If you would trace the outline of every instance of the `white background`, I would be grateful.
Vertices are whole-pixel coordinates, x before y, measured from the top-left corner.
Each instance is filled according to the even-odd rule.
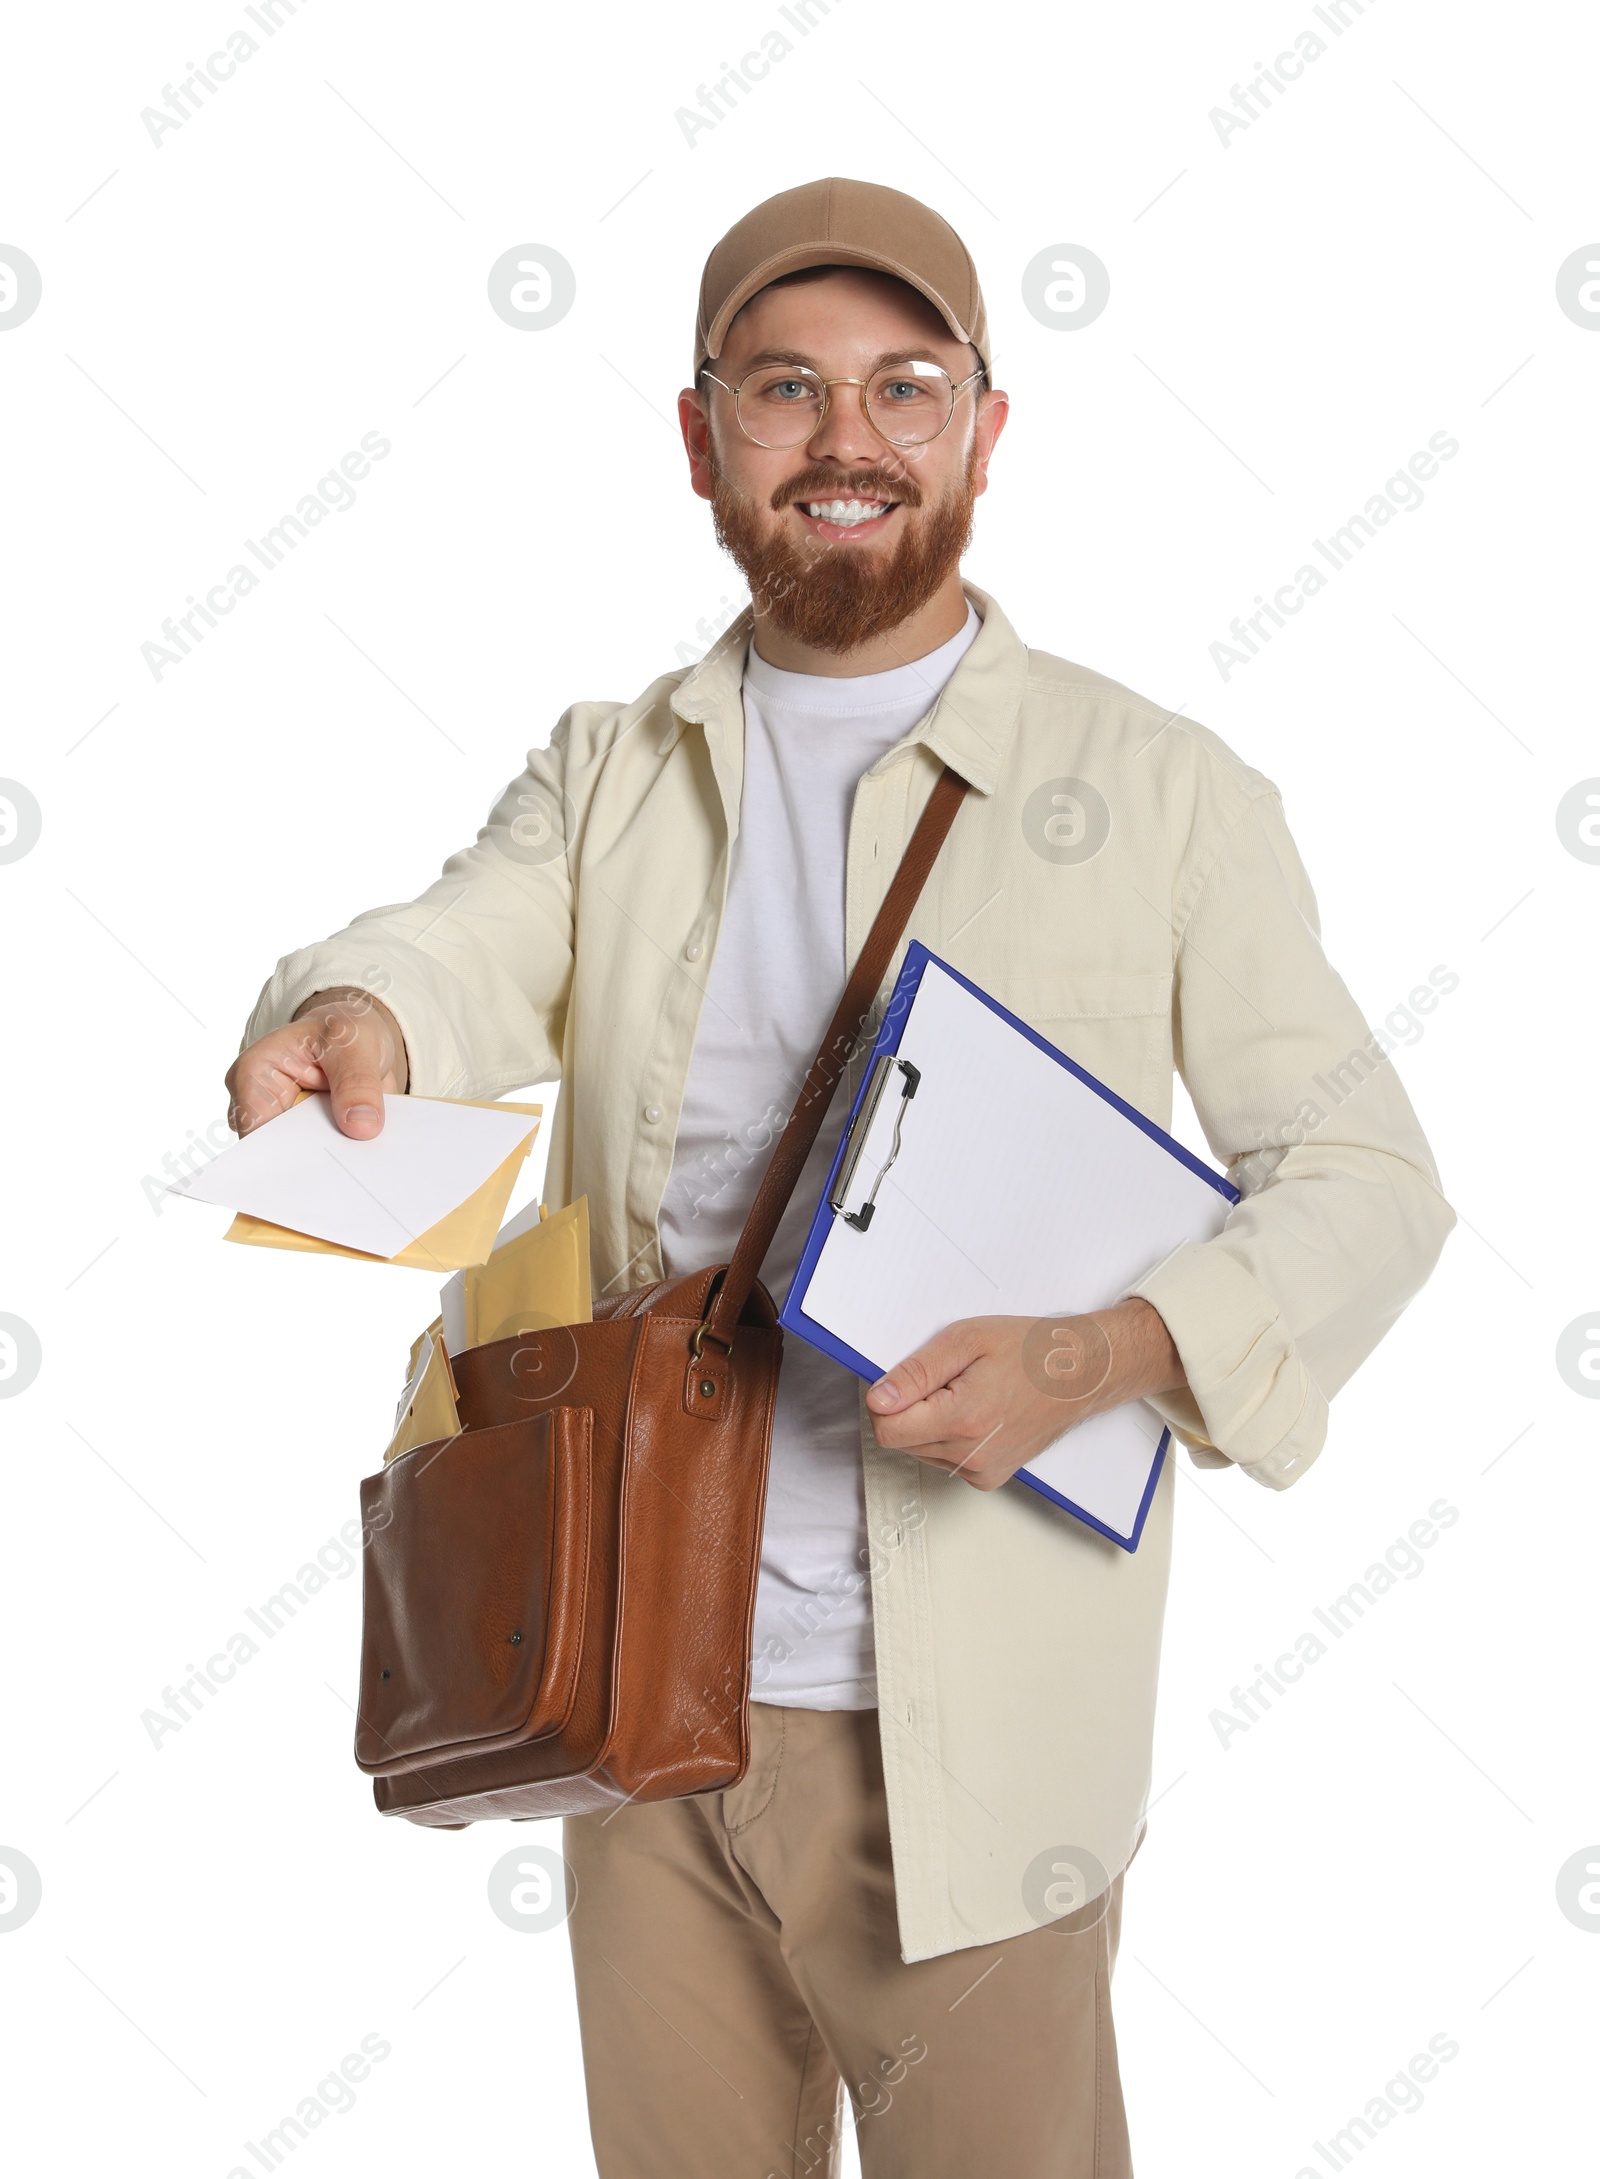
[[[41,268],[41,307],[4,336],[5,773],[39,800],[43,837],[0,874],[9,1030],[0,1305],[39,1335],[40,1375],[3,1408],[5,1730],[0,1839],[42,1872],[40,1910],[0,1939],[7,2128],[21,2168],[224,2176],[368,2034],[391,2053],[290,2160],[302,2172],[591,2171],[564,1935],[515,1933],[488,1911],[486,1872],[532,1829],[436,1833],[379,1819],[350,1755],[360,1576],[338,1579],[157,1750],[140,1718],[349,1520],[386,1437],[410,1339],[436,1308],[428,1277],[219,1246],[224,1213],[151,1197],[164,1160],[218,1121],[242,1024],[277,956],[431,880],[571,700],[631,697],[741,598],[671,428],[705,252],[760,197],[825,172],[886,180],[939,207],[977,256],[1012,414],[967,567],[1028,640],[1189,710],[1277,782],[1320,901],[1327,950],[1374,1024],[1441,963],[1460,981],[1397,1059],[1461,1219],[1432,1282],[1336,1404],[1323,1457],[1288,1494],[1183,1466],[1150,1835],[1129,1881],[1117,2013],[1140,2174],[1293,2176],[1436,2035],[1460,2052],[1358,2157],[1363,2172],[1577,2169],[1600,1940],[1557,1908],[1557,1869],[1600,1837],[1592,1734],[1596,1407],[1561,1380],[1557,1336],[1599,1306],[1592,1085],[1596,867],[1562,847],[1556,803],[1600,768],[1593,683],[1596,334],[1557,309],[1556,268],[1594,239],[1593,27],[1585,11],[1373,1],[1337,40],[1303,0],[1210,9],[833,8],[734,113],[687,145],[673,111],[781,19],[772,4],[584,11],[307,0],[195,117],[153,145],[140,111],[248,19],[234,0],[202,6],[14,12],[4,39],[0,234]],[[159,682],[140,650],[370,431],[392,444],[358,494]],[[1267,648],[1224,680],[1208,649],[1441,430],[1460,453]],[[1440,1498],[1460,1519],[1270,1713],[1222,1747],[1212,1716]],[[488,266],[520,243],[559,249],[577,273],[576,306],[550,330],[512,330],[486,304]],[[1022,307],[1022,268],[1056,244],[1087,246],[1110,268],[1111,303],[1093,326],[1043,325]],[[1329,46],[1278,104],[1223,145],[1208,111],[1308,26]]]

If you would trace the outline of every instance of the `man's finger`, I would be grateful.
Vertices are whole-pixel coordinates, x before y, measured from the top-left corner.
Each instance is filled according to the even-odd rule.
[[[258,1059],[247,1065],[237,1061],[224,1080],[230,1092],[229,1124],[240,1137],[292,1107],[302,1089],[324,1088],[323,1069],[301,1044],[300,1048],[278,1051],[269,1064]]]
[[[940,1391],[972,1361],[980,1347],[969,1323],[947,1327],[897,1364],[869,1388],[865,1401],[873,1414],[898,1414]]]

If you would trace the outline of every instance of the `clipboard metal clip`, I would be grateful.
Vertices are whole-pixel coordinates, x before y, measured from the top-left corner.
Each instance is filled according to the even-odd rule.
[[[906,1106],[917,1090],[922,1075],[916,1066],[887,1051],[877,1058],[864,1096],[848,1131],[836,1181],[829,1193],[829,1207],[855,1229],[865,1231],[872,1219],[878,1187],[898,1155]],[[901,1096],[889,1152],[859,1210],[847,1211],[842,1207],[851,1194],[857,1168],[892,1075],[897,1069],[901,1075]]]

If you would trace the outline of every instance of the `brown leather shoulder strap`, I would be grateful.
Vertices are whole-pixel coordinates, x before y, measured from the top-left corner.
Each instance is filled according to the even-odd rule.
[[[838,1007],[767,1168],[704,1326],[706,1335],[731,1348],[736,1324],[848,1063],[893,954],[966,791],[966,782],[947,765],[935,784],[849,978]]]

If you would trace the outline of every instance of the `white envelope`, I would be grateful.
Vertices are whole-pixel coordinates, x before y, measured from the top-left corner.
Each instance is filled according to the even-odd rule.
[[[381,1258],[392,1258],[473,1194],[538,1128],[537,1116],[443,1099],[387,1094],[383,1131],[367,1141],[347,1137],[335,1126],[327,1093],[304,1096],[294,1107],[259,1126],[168,1192],[220,1205]]]

